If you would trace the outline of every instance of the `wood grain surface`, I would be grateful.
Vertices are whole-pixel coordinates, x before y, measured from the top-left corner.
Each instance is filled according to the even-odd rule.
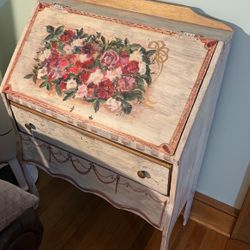
[[[147,15],[161,17],[180,22],[184,22],[193,24],[197,24],[208,27],[213,28],[225,30],[232,31],[231,27],[221,22],[198,14],[193,11],[190,7],[170,4],[166,3],[162,3],[159,1],[134,0],[119,1],[113,0],[108,0],[104,1],[100,0],[80,0],[79,2],[89,3],[114,8],[125,10],[138,13],[147,14]],[[51,2],[51,0],[46,0],[46,2]]]

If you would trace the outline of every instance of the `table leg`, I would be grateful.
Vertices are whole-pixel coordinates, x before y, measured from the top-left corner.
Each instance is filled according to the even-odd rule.
[[[20,165],[17,159],[18,158],[14,158],[8,161],[8,162],[12,171],[13,172],[18,183],[21,189],[25,190],[26,192],[29,188],[25,178],[24,174]]]

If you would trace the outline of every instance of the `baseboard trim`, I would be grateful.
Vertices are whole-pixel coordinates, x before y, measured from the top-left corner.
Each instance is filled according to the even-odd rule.
[[[239,214],[239,210],[205,195],[198,192],[196,192],[191,212],[190,219],[211,229],[217,232],[226,236],[230,237],[231,235]]]

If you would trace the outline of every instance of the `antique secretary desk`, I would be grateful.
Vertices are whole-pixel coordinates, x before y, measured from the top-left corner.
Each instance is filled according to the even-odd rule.
[[[20,156],[24,171],[26,163],[32,163],[53,176],[65,179],[83,191],[93,193],[103,198],[118,208],[127,210],[140,216],[153,226],[163,232],[161,249],[167,249],[170,233],[183,208],[185,225],[189,216],[196,185],[222,80],[233,32],[231,28],[220,22],[196,14],[189,8],[156,2],[137,0],[118,1],[112,0],[103,1],[97,0],[45,0],[39,2],[18,45],[1,86],[1,92],[10,115],[15,122],[19,141]]]

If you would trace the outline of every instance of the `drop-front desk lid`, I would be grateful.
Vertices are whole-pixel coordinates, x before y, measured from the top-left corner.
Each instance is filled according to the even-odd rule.
[[[51,3],[39,3],[15,54],[3,86],[3,90],[9,98],[31,108],[65,121],[86,130],[140,151],[151,149],[156,158],[159,152],[169,155],[174,154],[177,145],[217,45],[217,41],[203,36],[186,32],[171,31],[163,18],[159,18],[136,14],[117,10],[84,3],[75,4],[76,9],[69,4],[64,6]]]

